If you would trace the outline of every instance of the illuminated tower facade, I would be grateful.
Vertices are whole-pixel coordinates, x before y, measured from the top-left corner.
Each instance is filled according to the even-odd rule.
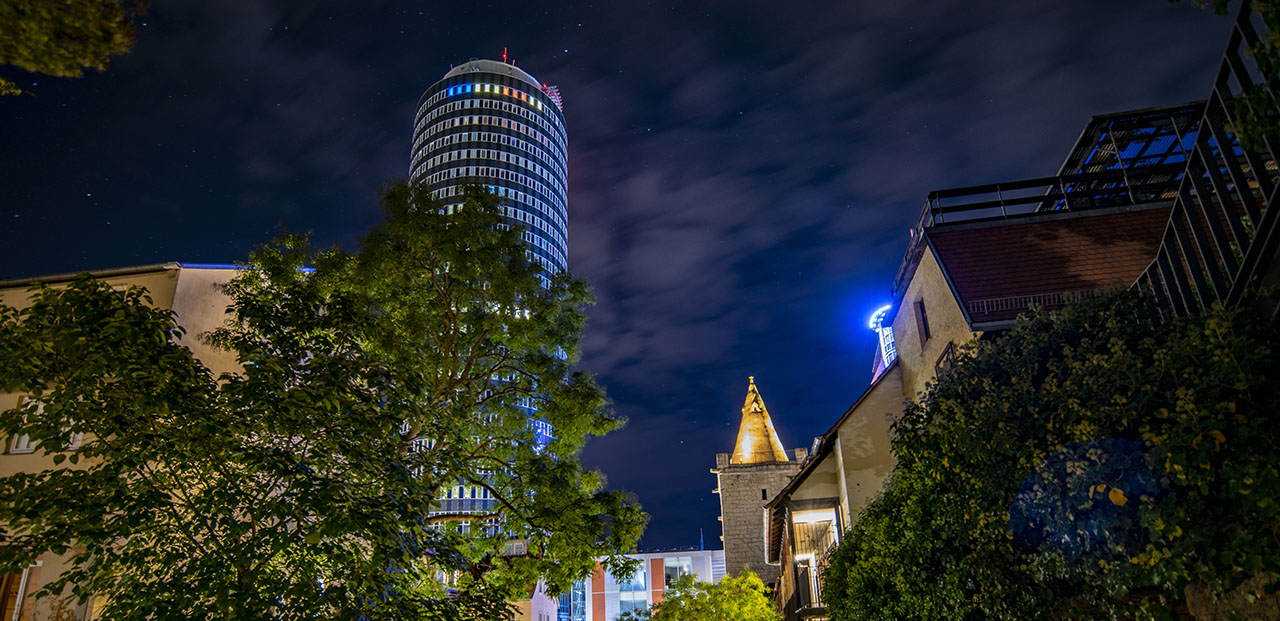
[[[726,570],[736,576],[746,567],[759,575],[766,584],[776,581],[781,567],[766,564],[765,549],[765,506],[790,480],[800,469],[808,452],[803,448],[794,449],[794,460],[783,447],[768,411],[752,377],[749,384],[741,415],[737,439],[732,453],[721,453],[716,456],[717,493],[720,499]]]
[[[546,86],[512,63],[489,60],[472,60],[454,68],[424,92],[419,101],[415,117],[409,178],[412,183],[424,183],[448,211],[462,203],[461,187],[468,184],[482,185],[501,197],[503,218],[522,227],[531,258],[551,274],[567,270],[567,137],[560,95],[555,86]]]
[[[471,60],[450,70],[420,96],[415,116],[409,175],[410,183],[424,184],[449,213],[463,204],[462,187],[473,184],[483,186],[500,198],[502,216],[508,224],[521,227],[529,257],[549,274],[567,270],[567,135],[558,88],[544,85],[512,63],[488,60]],[[491,513],[496,502],[485,488],[458,484],[444,490],[437,512],[455,514]],[[549,443],[553,429],[539,418],[531,403],[526,408],[539,445]]]

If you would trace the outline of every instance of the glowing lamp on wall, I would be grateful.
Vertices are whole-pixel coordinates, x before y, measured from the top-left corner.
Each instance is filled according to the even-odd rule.
[[[879,338],[880,352],[884,367],[888,367],[896,358],[896,348],[893,337],[892,326],[883,324],[893,305],[884,305],[873,313],[869,322],[869,328],[876,332]]]

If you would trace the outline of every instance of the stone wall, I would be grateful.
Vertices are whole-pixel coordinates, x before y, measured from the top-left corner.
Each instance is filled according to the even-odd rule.
[[[1191,617],[1200,621],[1227,621],[1237,619],[1268,621],[1280,619],[1280,595],[1265,595],[1265,588],[1275,580],[1273,576],[1259,575],[1249,580],[1235,590],[1216,598],[1205,584],[1190,585],[1185,589],[1186,603]]]
[[[801,467],[801,461],[776,462],[752,464],[728,464],[728,454],[717,455],[717,477],[721,508],[722,536],[725,551],[726,571],[733,575],[739,575],[745,567],[758,574],[766,584],[777,581],[781,567],[765,564],[765,539],[764,506],[785,486]]]

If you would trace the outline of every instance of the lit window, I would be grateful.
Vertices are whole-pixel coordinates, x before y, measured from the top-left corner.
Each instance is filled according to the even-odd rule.
[[[625,580],[615,577],[617,581],[620,592],[638,592],[642,593],[647,590],[647,585],[645,568],[642,564],[629,579]]]
[[[682,576],[692,575],[692,556],[682,556],[680,557],[669,557],[664,559],[664,583],[666,588],[671,588],[676,579]]]

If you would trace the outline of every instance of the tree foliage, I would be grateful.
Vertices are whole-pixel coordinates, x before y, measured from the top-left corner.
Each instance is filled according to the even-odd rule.
[[[910,405],[894,426],[893,448],[898,460],[885,491],[860,515],[833,557],[824,592],[834,618],[1036,618],[1051,610],[1063,618],[1185,612],[1184,588],[1194,583],[1221,593],[1255,577],[1280,572],[1280,477],[1274,465],[1274,447],[1279,444],[1276,335],[1272,325],[1245,312],[1216,309],[1196,318],[1159,318],[1147,301],[1129,292],[1118,292],[1080,303],[1062,312],[1038,312],[1022,318],[1008,335],[969,346],[917,404]]]
[[[231,300],[227,325],[201,338],[236,353],[242,371],[216,377],[179,342],[186,337],[171,312],[152,307],[146,293],[133,287],[122,294],[87,276],[64,288],[37,286],[27,309],[0,308],[0,390],[29,396],[0,420],[0,432],[30,434],[57,467],[0,479],[0,571],[23,567],[43,552],[70,553],[72,570],[44,589],[56,595],[69,585],[80,598],[96,595],[99,618],[503,618],[511,613],[504,601],[524,597],[531,584],[543,579],[554,592],[590,571],[599,555],[610,569],[624,573],[632,564],[623,556],[636,542],[646,518],[627,494],[606,491],[601,474],[583,471],[577,458],[585,439],[620,426],[591,375],[573,369],[589,296],[584,284],[565,275],[545,276],[527,261],[518,230],[500,227],[496,198],[473,189],[462,209],[447,215],[421,191],[400,184],[383,192],[386,217],[355,253],[314,249],[305,236],[287,235],[255,252],[246,268],[222,288]],[[441,515],[431,510],[457,486],[484,489],[495,499],[492,512]],[[555,431],[554,440],[540,445],[525,408],[531,401]],[[71,447],[71,434],[84,434],[79,447]],[[514,541],[528,553],[508,553]]]
[[[691,575],[681,576],[665,590],[664,600],[654,605],[650,611],[633,611],[620,617],[619,621],[779,621],[783,618],[774,608],[765,585],[755,573],[746,570],[739,576],[726,576],[716,583],[698,581]]]
[[[145,13],[148,4],[142,0],[6,0],[0,3],[0,51],[0,64],[14,65],[27,71],[60,77],[80,77],[85,68],[104,69],[111,56],[127,53],[132,47],[136,38],[134,18]],[[0,95],[24,92],[11,80],[0,76]]]

